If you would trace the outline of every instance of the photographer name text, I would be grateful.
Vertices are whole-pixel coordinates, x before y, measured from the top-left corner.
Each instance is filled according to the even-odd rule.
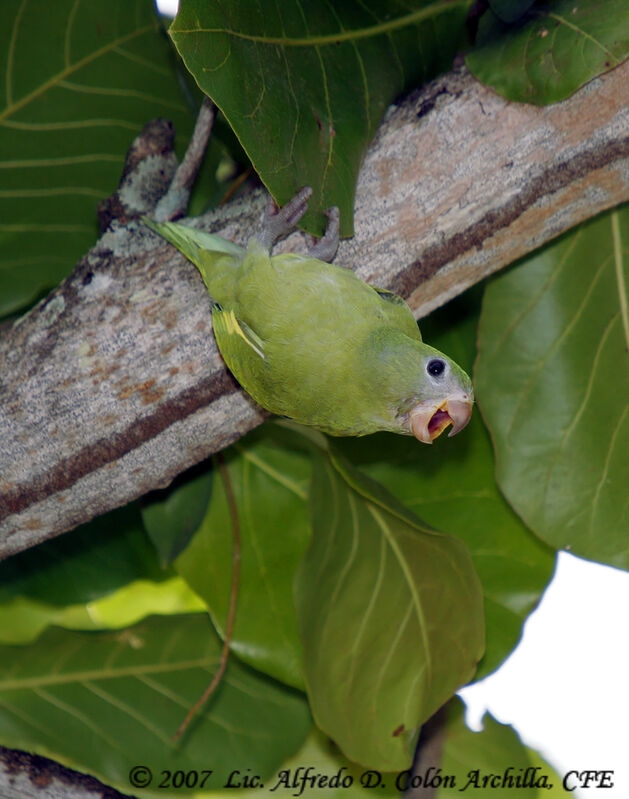
[[[289,792],[292,797],[301,797],[305,792],[348,789],[357,786],[367,789],[394,787],[401,792],[417,788],[438,789],[445,788],[462,792],[473,792],[477,790],[532,789],[552,789],[554,776],[544,773],[541,767],[507,767],[501,772],[491,772],[473,768],[464,776],[445,773],[441,767],[431,767],[422,772],[412,773],[409,769],[396,775],[371,769],[358,773],[350,773],[346,767],[342,767],[332,774],[319,771],[313,766],[301,766],[296,768],[280,770],[273,778],[266,780],[251,770],[233,770],[221,780],[223,789],[257,790],[266,788],[270,792]],[[214,774],[214,788],[218,787],[215,782],[218,774],[212,769],[201,771],[162,770],[155,782],[153,772],[145,766],[135,766],[128,775],[132,786],[145,788],[152,784],[156,789],[204,788]],[[596,788],[605,789],[614,787],[614,770],[570,770],[564,774],[561,784],[563,791],[570,792],[584,788]]]

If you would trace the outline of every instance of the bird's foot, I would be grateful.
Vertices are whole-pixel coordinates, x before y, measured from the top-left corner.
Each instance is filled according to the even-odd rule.
[[[308,255],[317,259],[328,262],[332,261],[337,251],[339,243],[339,231],[340,215],[338,206],[334,206],[329,208],[324,212],[328,219],[324,236],[320,239],[313,239],[311,244],[308,249]]]
[[[308,201],[313,193],[311,187],[305,186],[285,205],[279,209],[270,197],[265,213],[262,231],[257,237],[260,242],[269,252],[277,240],[292,231],[306,212]],[[324,235],[320,240],[314,239],[308,250],[308,256],[330,262],[334,257],[338,248],[339,238],[339,208],[335,206],[325,210],[328,221]]]
[[[279,210],[270,197],[265,213],[262,231],[258,237],[261,244],[270,251],[274,243],[280,238],[293,230],[296,225],[306,212],[308,199],[312,196],[312,188],[307,186],[299,191],[289,202]]]

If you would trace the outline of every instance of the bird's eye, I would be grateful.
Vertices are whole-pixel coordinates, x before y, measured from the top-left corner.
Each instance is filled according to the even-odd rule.
[[[434,377],[438,377],[442,375],[445,369],[445,362],[440,359],[433,359],[428,362],[427,366],[427,370],[428,374]]]

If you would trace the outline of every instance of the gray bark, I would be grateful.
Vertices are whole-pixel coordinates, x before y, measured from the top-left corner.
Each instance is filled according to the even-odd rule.
[[[34,545],[168,483],[175,475],[234,441],[263,420],[266,414],[243,394],[222,363],[211,334],[210,304],[196,269],[135,221],[106,233],[52,294],[1,334],[0,351],[0,558]],[[477,282],[587,218],[629,199],[629,63],[623,64],[557,105],[542,107],[509,103],[459,69],[437,80],[390,110],[366,156],[356,192],[355,238],[341,242],[336,262],[354,268],[363,279],[404,295],[419,318]],[[195,223],[243,244],[257,226],[266,199],[260,192],[220,208]],[[295,233],[276,249],[306,250],[303,239]]]
[[[91,776],[75,771],[47,758],[27,752],[0,747],[0,799],[135,799],[132,795],[122,794]]]

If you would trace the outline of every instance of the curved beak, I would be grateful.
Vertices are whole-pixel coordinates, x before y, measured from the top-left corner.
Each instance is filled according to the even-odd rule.
[[[433,400],[426,400],[413,407],[409,413],[411,432],[420,442],[431,444],[449,425],[453,426],[449,433],[449,437],[453,436],[467,425],[471,417],[473,405],[473,400],[469,394],[462,392],[457,392],[450,395],[440,402]]]

